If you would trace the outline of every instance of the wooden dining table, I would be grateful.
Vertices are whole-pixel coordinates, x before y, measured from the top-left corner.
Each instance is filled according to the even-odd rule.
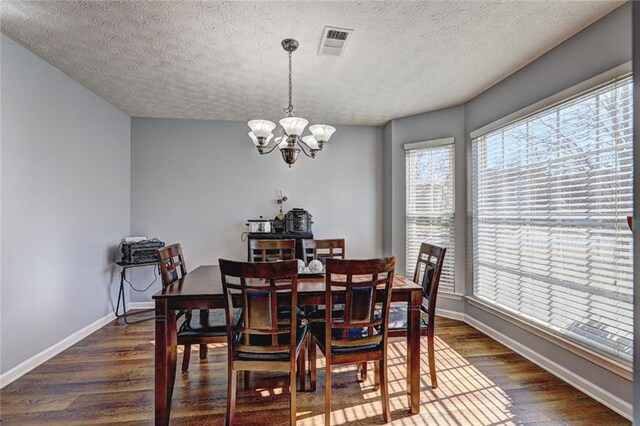
[[[212,309],[224,309],[224,301],[222,284],[219,267],[211,265],[203,265],[194,270],[154,295],[156,316],[155,321],[155,425],[165,425],[169,423],[171,403],[176,374],[177,356],[177,324],[176,313],[181,310]],[[412,414],[419,413],[420,407],[420,308],[422,301],[422,292],[421,287],[402,276],[396,274],[392,286],[392,302],[406,302],[408,306],[407,345],[407,388],[409,409]],[[298,306],[325,304],[325,278],[321,276],[311,276],[307,277],[300,275],[298,283]]]

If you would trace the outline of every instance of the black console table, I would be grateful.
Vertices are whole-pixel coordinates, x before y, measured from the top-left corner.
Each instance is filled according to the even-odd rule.
[[[117,304],[115,312],[117,318],[123,318],[126,325],[127,324],[132,324],[148,320],[154,319],[156,316],[147,317],[131,321],[128,320],[127,316],[128,316],[127,312],[124,288],[124,284],[126,280],[126,270],[130,268],[146,267],[151,266],[158,268],[160,267],[157,261],[155,262],[132,263],[116,262],[117,265],[121,267],[120,285]],[[131,316],[153,311],[156,310],[153,308],[151,309],[147,309],[132,313]],[[120,302],[122,299],[122,304],[123,310],[122,315],[118,313],[120,306]]]
[[[262,239],[267,240],[279,240],[294,239],[296,243],[295,254],[297,259],[304,260],[302,244],[302,240],[307,239],[314,239],[313,233],[288,233],[285,232],[281,233],[249,233],[247,241],[247,252],[248,256],[247,259],[250,260],[249,240],[258,240]]]

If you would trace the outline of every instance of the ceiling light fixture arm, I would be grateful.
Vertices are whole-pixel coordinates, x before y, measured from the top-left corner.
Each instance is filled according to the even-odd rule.
[[[297,142],[301,149],[304,154],[308,157],[314,159],[316,158],[316,154],[321,150],[317,149],[313,149],[302,140],[303,139],[297,138]],[[309,152],[306,151],[308,150]]]
[[[275,142],[270,148],[268,145],[260,146],[257,147],[259,153],[262,155],[270,154],[272,152],[279,146],[279,142]]]

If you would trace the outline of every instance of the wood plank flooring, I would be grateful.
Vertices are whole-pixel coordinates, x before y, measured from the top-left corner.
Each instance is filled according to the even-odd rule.
[[[605,425],[630,424],[624,418],[471,327],[458,321],[439,318],[437,323],[436,352],[439,388],[431,390],[426,359],[426,340],[423,339],[421,414],[409,416],[404,374],[406,346],[401,338],[391,342],[389,366],[392,424],[403,425],[545,425],[560,424]],[[153,424],[154,344],[153,321],[125,326],[120,320],[116,320],[6,387],[0,393],[0,413],[3,424],[47,425],[130,424]],[[177,377],[172,407],[172,425],[223,425],[226,396],[226,345],[210,345],[208,359],[201,363],[194,345],[189,373]],[[366,383],[357,383],[354,366],[337,369],[334,373],[332,425],[382,425],[380,393],[373,390],[372,366]],[[288,383],[286,375],[272,373],[254,373],[249,391],[240,390],[237,405],[237,423],[243,425],[264,425],[285,424],[288,420]],[[298,425],[321,425],[324,421],[324,381],[323,358],[318,363],[318,390],[314,393],[298,393]]]

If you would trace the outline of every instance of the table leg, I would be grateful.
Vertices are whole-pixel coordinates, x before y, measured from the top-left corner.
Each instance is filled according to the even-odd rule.
[[[408,382],[410,413],[415,414],[420,413],[420,339],[421,335],[420,324],[420,308],[422,301],[422,295],[420,290],[411,292],[409,304],[409,317],[407,334],[408,356],[408,366],[409,384]]]
[[[169,381],[168,406],[170,407],[175,383],[177,367],[177,321],[176,312],[169,309],[166,323],[167,331],[167,342],[169,353]]]
[[[411,334],[412,336],[411,320],[410,297],[409,299],[407,313],[407,343],[406,360],[407,364],[406,366],[407,370],[406,379],[406,387],[407,395],[411,395],[411,370],[412,366],[411,361]],[[408,401],[411,402],[410,396]]]
[[[155,424],[164,426],[169,424],[171,399],[176,372],[177,354],[176,318],[174,312],[168,310],[167,301],[162,299],[156,299],[155,349]]]

